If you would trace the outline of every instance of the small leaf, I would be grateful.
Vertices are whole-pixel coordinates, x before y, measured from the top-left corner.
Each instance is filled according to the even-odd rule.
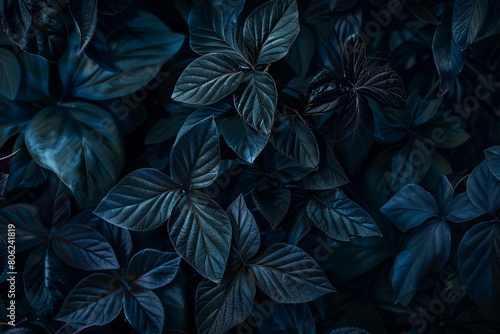
[[[394,264],[393,286],[394,286],[395,300],[397,303],[401,299],[417,289],[424,278],[440,269],[446,262],[449,256],[451,248],[451,236],[448,224],[442,220],[437,219],[429,221],[410,232],[407,238],[402,252],[398,254]]]
[[[269,297],[281,303],[301,303],[308,302],[328,293],[335,291],[326,277],[316,262],[309,255],[299,248],[295,246],[284,244],[274,244],[265,250],[259,255],[251,261],[250,270],[258,285]]]
[[[254,161],[264,148],[268,141],[268,135],[260,133],[251,127],[239,116],[235,116],[226,118],[225,117],[223,124],[223,135],[226,142],[241,158],[250,163],[253,163]]]
[[[112,248],[106,240],[98,232],[87,226],[75,224],[68,224],[56,231],[51,237],[51,243],[56,254],[69,265],[73,267],[85,270],[97,270],[116,269],[120,266]]]
[[[269,74],[259,71],[255,71],[246,74],[240,87],[235,91],[234,98],[235,105],[238,112],[241,116],[251,127],[264,134],[268,134],[273,124],[275,110],[277,102],[277,92],[274,80]]]
[[[90,275],[79,282],[66,298],[62,307],[55,319],[65,322],[73,322],[77,324],[98,326],[107,324],[116,318],[122,309],[123,301],[123,284],[115,278],[105,274],[98,273]]]
[[[170,238],[177,252],[192,266],[202,275],[215,282],[220,281],[224,273],[231,245],[231,223],[225,212],[220,208],[218,204],[199,191],[193,190],[180,199],[175,208],[169,220],[168,226]]]
[[[299,22],[297,4],[295,0],[274,0],[265,3],[255,9],[248,17],[245,22],[243,33],[245,41],[249,47],[254,59],[254,63],[259,64],[264,64],[274,62],[284,57],[288,51],[299,32],[300,27]]]
[[[259,191],[253,188],[252,192],[252,196],[256,206],[262,214],[269,222],[273,228],[276,228],[279,224],[285,217],[289,207],[291,199],[291,192],[286,189],[271,189],[264,191]]]
[[[405,231],[418,226],[428,219],[434,217],[439,217],[440,211],[438,206],[433,196],[418,185],[411,184],[404,187],[385,204],[381,209],[381,210],[400,230]]]
[[[94,214],[110,223],[120,227],[135,230],[146,230],[155,229],[166,221],[170,215],[181,193],[181,186],[173,181],[167,176],[161,172],[154,169],[145,168],[133,172],[129,174],[114,187],[110,191],[94,211]]]
[[[277,150],[284,155],[303,166],[312,168],[316,168],[318,166],[320,159],[320,152],[315,138],[309,127],[301,117],[297,114],[281,114],[275,121],[271,136],[270,141]]]
[[[478,35],[485,21],[488,9],[488,1],[482,0],[458,0],[454,2],[452,24],[453,37],[460,48],[465,49],[473,42]]]
[[[362,94],[366,94],[378,100],[383,104],[391,106],[395,108],[404,109],[406,106],[406,94],[403,82],[399,75],[391,69],[386,67],[375,67],[367,72],[362,80],[358,84],[358,91]]]
[[[251,259],[259,250],[261,241],[259,228],[252,214],[246,204],[243,195],[240,194],[227,209],[227,213],[232,225],[233,237],[234,242],[233,247],[242,260],[243,261]]]
[[[30,124],[26,132],[26,144],[31,154],[38,164],[54,172],[72,191],[80,207],[85,208],[91,207],[98,203],[106,194],[109,189],[115,184],[124,164],[124,154],[123,139],[110,115],[102,109],[86,102],[75,102],[73,103],[47,107],[38,113]]]
[[[350,241],[350,239],[357,237],[381,236],[380,230],[370,216],[358,205],[347,197],[341,190],[336,191],[332,191],[313,196],[307,203],[306,210],[310,221],[318,228],[334,239],[342,241]]]
[[[229,56],[221,53],[213,53],[198,58],[191,63],[183,72],[176,84],[172,97],[175,101],[201,105],[212,104],[220,100],[234,91],[240,84],[244,78],[244,74],[241,70],[241,64]]]
[[[71,0],[69,3],[70,12],[75,22],[78,33],[80,37],[80,48],[78,54],[85,50],[87,46],[90,42],[95,32],[97,27],[98,5],[98,0]]]
[[[209,117],[197,123],[179,137],[171,152],[170,164],[170,168],[173,180],[190,188],[201,188],[206,187],[213,183],[218,176],[220,160],[219,135],[213,117]]]
[[[152,249],[144,249],[133,256],[128,266],[127,274],[127,278],[132,284],[142,288],[151,290],[159,288],[171,282],[176,275],[180,264],[180,258],[176,253],[163,252]]]
[[[15,55],[10,51],[1,47],[0,52],[0,94],[1,94],[12,100],[16,97],[21,83],[21,66]]]
[[[219,285],[205,279],[198,285],[196,296],[196,322],[198,333],[223,333],[245,320],[251,313],[256,291],[255,284],[250,275],[243,269],[236,272],[227,272]]]
[[[124,300],[124,312],[127,319],[135,330],[141,333],[161,333],[164,325],[165,315],[161,300],[151,291],[146,290],[142,291],[126,292]]]
[[[310,190],[327,190],[342,186],[348,183],[349,181],[343,169],[329,145],[325,143],[325,149],[320,154],[320,162],[318,166],[318,170],[311,173],[302,180],[304,188]]]
[[[360,34],[356,33],[348,37],[344,43],[342,56],[342,60],[344,75],[352,84],[357,84],[360,80],[364,78],[367,66],[366,61],[366,44]]]

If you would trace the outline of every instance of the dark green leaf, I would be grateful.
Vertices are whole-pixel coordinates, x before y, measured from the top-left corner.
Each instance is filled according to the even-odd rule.
[[[473,42],[478,35],[484,23],[487,14],[489,1],[485,0],[458,0],[454,2],[452,24],[453,37],[460,48],[465,49]]]
[[[177,204],[169,220],[168,226],[170,238],[178,253],[192,266],[202,275],[215,282],[219,282],[223,276],[231,245],[231,223],[226,213],[222,210],[218,204],[199,191],[193,190],[181,198]]]
[[[329,145],[325,143],[325,148],[320,155],[320,162],[318,166],[318,170],[311,173],[302,180],[304,188],[310,190],[329,190],[347,184],[349,181],[343,169]]]
[[[94,211],[94,214],[114,225],[133,230],[146,230],[155,229],[166,221],[170,215],[181,193],[181,186],[161,172],[154,169],[145,168],[133,172],[128,175],[113,188],[110,191]]]
[[[306,26],[301,24],[299,33],[296,40],[293,43],[286,57],[287,62],[291,65],[295,72],[297,76],[304,79],[307,75],[312,58],[314,54],[315,48],[315,36]]]
[[[69,6],[71,14],[76,24],[77,31],[80,38],[80,46],[78,54],[84,51],[92,39],[97,27],[98,7],[98,0],[69,0]]]
[[[127,292],[124,299],[124,312],[126,317],[134,329],[141,333],[161,333],[163,329],[165,313],[160,299],[152,291],[146,290],[141,291]]]
[[[302,303],[307,302],[334,291],[334,289],[318,265],[309,255],[299,248],[295,246],[284,244],[274,244],[265,250],[259,255],[251,261],[250,270],[258,285],[269,297],[281,303]]]
[[[0,94],[1,94],[12,100],[16,97],[21,83],[21,73],[22,73],[20,64],[15,55],[10,51],[1,47],[0,52]]]
[[[307,214],[311,222],[318,228],[334,239],[342,241],[350,241],[350,239],[357,237],[381,236],[380,230],[372,219],[361,207],[351,200],[341,191],[337,190],[319,194],[312,197],[307,203]]]
[[[246,204],[243,195],[240,194],[227,209],[227,213],[232,225],[233,237],[234,242],[233,247],[242,260],[243,261],[251,259],[259,250],[261,241],[259,228],[252,214]]]
[[[348,37],[356,33],[361,30],[362,16],[362,10],[358,10],[353,12],[349,12],[345,14],[341,13],[337,13],[332,17],[333,27],[330,32],[329,36],[327,49],[328,55],[328,60],[336,71],[342,72],[342,52],[344,44]]]
[[[30,124],[26,132],[26,144],[34,159],[43,167],[52,171],[71,189],[80,207],[91,207],[97,204],[106,194],[109,189],[115,184],[124,164],[124,150],[122,137],[110,115],[102,109],[91,104],[83,102],[75,102],[71,104],[47,107],[38,113]]]

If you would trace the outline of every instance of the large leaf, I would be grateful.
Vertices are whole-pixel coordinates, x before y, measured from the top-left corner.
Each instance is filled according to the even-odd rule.
[[[258,322],[259,331],[263,334],[287,334],[291,332],[299,334],[316,334],[316,326],[315,326],[311,311],[306,303],[301,304],[277,304],[273,305],[273,316],[264,317],[262,322]],[[256,310],[259,311],[262,307],[262,313],[267,312],[262,306],[257,305]]]
[[[0,114],[0,147],[2,147],[9,139],[25,129],[35,114],[35,112],[24,106],[8,100],[8,99],[0,95],[0,107],[2,111]]]
[[[71,0],[69,3],[70,12],[76,24],[77,30],[80,37],[80,43],[79,54],[85,49],[90,42],[95,32],[97,27],[98,5],[98,0]]]
[[[253,163],[254,161],[264,148],[268,141],[268,135],[260,133],[251,127],[239,116],[224,118],[223,125],[223,135],[226,142],[239,156],[249,163]]]
[[[488,167],[487,163],[485,160],[477,167],[472,172],[467,181],[467,193],[470,199],[475,206],[483,211],[495,216],[497,211],[500,207],[500,182],[492,173]]]
[[[366,72],[366,73],[362,80],[358,84],[358,91],[363,94],[366,94],[378,100],[383,104],[391,106],[395,108],[404,109],[406,106],[406,94],[403,82],[399,75],[391,69],[386,67],[376,67]]]
[[[59,229],[51,235],[51,243],[56,254],[69,265],[76,268],[87,270],[95,270],[118,269],[120,266],[112,248],[104,237],[90,227],[76,224],[68,224]]]
[[[286,215],[288,211],[290,205],[291,197],[291,192],[287,189],[268,189],[264,191],[260,191],[256,189],[252,190],[252,196],[256,206],[262,214],[269,222],[273,228],[276,228]]]
[[[155,15],[143,11],[131,10],[118,15],[115,23],[116,27],[107,37],[107,42],[111,51],[117,72],[109,71],[95,63],[84,54],[77,56],[79,49],[79,39],[76,33],[72,35],[68,49],[58,64],[60,76],[66,90],[65,95],[85,98],[92,100],[102,100],[115,98],[132,93],[143,87],[156,76],[162,65],[180,49],[184,41],[184,36],[173,32]]]
[[[350,239],[357,237],[381,236],[380,230],[370,216],[358,205],[347,197],[341,190],[336,191],[331,191],[313,196],[307,203],[306,210],[310,221],[318,228],[336,240],[345,241],[350,241]]]
[[[2,237],[7,238],[9,227],[11,224],[15,227],[16,239],[16,251],[18,252],[29,249],[45,241],[48,237],[49,232],[42,224],[39,218],[39,212],[36,206],[29,204],[14,204],[0,209],[0,230]]]
[[[163,329],[165,313],[160,299],[152,291],[146,290],[141,291],[127,292],[124,297],[124,312],[126,317],[134,329],[141,333],[161,333]]]
[[[132,284],[142,288],[152,290],[163,286],[171,282],[177,274],[180,262],[180,258],[176,253],[163,252],[152,249],[145,249],[134,255],[130,261],[127,271],[127,278]]]
[[[246,74],[241,86],[235,91],[234,98],[235,105],[238,112],[245,121],[252,127],[258,131],[265,134],[269,133],[273,124],[274,116],[277,100],[277,95],[276,86],[273,78],[267,73],[259,71],[255,71]]]
[[[297,114],[288,114],[286,113],[279,116],[275,121],[270,141],[277,150],[284,155],[303,166],[314,168],[318,166],[320,159],[320,153],[316,139],[309,127],[301,117]]]
[[[256,64],[264,64],[276,61],[284,57],[288,51],[299,32],[300,27],[299,22],[297,4],[295,0],[274,0],[265,3],[258,7],[250,14],[246,20],[243,31],[243,35]]]
[[[213,53],[198,58],[191,63],[183,72],[177,82],[172,95],[172,99],[176,101],[194,104],[199,104],[203,105],[215,103],[233,92],[239,85],[245,76],[242,70],[241,64],[229,56],[221,53]]]
[[[190,188],[200,188],[209,186],[218,176],[220,160],[219,135],[213,117],[209,117],[197,123],[179,137],[171,152],[170,165],[171,174],[173,180]]]
[[[252,258],[259,250],[261,241],[259,228],[252,214],[246,204],[243,195],[240,194],[227,209],[227,213],[232,225],[233,239],[233,247],[238,255],[239,255],[242,261],[246,261]]]
[[[155,229],[166,221],[170,215],[181,193],[181,185],[171,180],[168,176],[157,170],[148,168],[144,168],[133,172],[129,174],[114,187],[110,191],[94,211],[94,214],[114,225],[133,230],[146,230]]]
[[[66,48],[68,41],[68,31],[67,24],[64,20],[64,16],[67,10],[67,6],[48,0],[13,0],[9,1],[1,1],[0,10],[2,14],[3,29],[7,34],[20,48],[29,53],[36,54],[48,60],[55,61],[59,59]]]
[[[21,81],[21,73],[22,73],[20,64],[15,55],[10,51],[1,47],[0,52],[0,93],[10,99],[13,100],[16,96],[20,87]]]
[[[466,192],[456,196],[453,200],[449,202],[445,209],[445,214],[446,218],[454,222],[460,222],[472,219],[477,217],[484,213],[481,209],[477,208],[471,201]]]
[[[170,238],[178,253],[192,266],[202,275],[215,282],[219,282],[223,276],[231,245],[231,223],[226,213],[220,208],[218,204],[199,191],[193,190],[180,199],[169,220],[168,226]]]
[[[447,15],[445,14],[443,19],[436,29],[432,44],[432,50],[435,62],[440,78],[440,94],[444,94],[448,91],[465,64],[465,50],[460,48],[452,34],[451,27],[451,15]],[[466,2],[470,3],[474,2],[474,0]],[[463,1],[456,1],[456,3],[461,2],[465,2]]]
[[[466,290],[470,297],[481,307],[490,312],[498,311],[500,300],[500,229],[497,222],[485,222],[473,226],[464,236],[458,248],[459,264],[459,269],[462,280],[466,286]]]
[[[224,53],[243,62],[248,63],[246,52],[241,33],[236,22],[238,16],[242,8],[238,5],[243,2],[237,0],[232,0],[223,5],[232,7],[233,10],[228,10],[220,6],[210,5],[204,5],[194,6],[189,15],[188,23],[190,34],[190,46],[196,52],[202,55],[212,53]]]
[[[53,317],[65,297],[70,291],[72,278],[72,274],[64,264],[51,250],[47,249],[47,245],[42,245],[31,252],[26,261],[23,276],[23,281],[25,288],[27,298],[33,308],[39,316],[49,318]]]
[[[328,293],[335,291],[323,272],[316,262],[306,253],[298,247],[290,245],[277,243],[271,246],[251,261],[250,270],[258,285],[269,297],[281,303],[302,303],[310,301]]]
[[[404,187],[385,204],[380,210],[402,231],[406,231],[421,224],[426,220],[432,217],[439,217],[440,211],[438,206],[433,196],[418,185],[411,184]]]
[[[123,292],[124,288],[121,282],[117,279],[108,275],[99,273],[90,275],[79,282],[66,298],[63,305],[55,319],[66,322],[73,322],[77,324],[97,326],[107,324],[116,318],[122,309],[123,301]]]
[[[397,257],[394,264],[393,284],[396,302],[407,295],[415,291],[424,278],[438,270],[444,265],[449,256],[451,248],[451,236],[449,227],[445,220],[435,219],[429,221],[410,232],[408,236],[402,251]]]
[[[122,137],[115,125],[111,116],[104,110],[91,104],[83,102],[73,102],[75,103],[48,107],[38,113],[28,127],[26,134],[26,144],[34,159],[43,167],[52,171],[71,189],[80,207],[91,207],[97,204],[106,194],[109,189],[115,184],[124,164],[124,150]]]
[[[465,49],[473,42],[478,35],[484,23],[488,10],[488,0],[458,0],[454,2],[452,24],[453,37],[460,48]]]
[[[256,290],[255,285],[251,277],[245,270],[242,269],[236,272],[227,272],[219,285],[205,279],[198,285],[196,295],[196,322],[199,333],[223,333],[246,319],[251,313]]]

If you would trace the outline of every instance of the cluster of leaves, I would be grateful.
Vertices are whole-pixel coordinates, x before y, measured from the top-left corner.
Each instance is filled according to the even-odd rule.
[[[0,278],[0,319],[8,319],[12,299],[16,304],[15,328],[1,324],[6,333],[311,333],[352,334],[421,332],[496,333],[500,321],[500,171],[499,102],[500,5],[497,0],[398,1],[318,0],[208,0],[144,1],[14,0],[0,2],[3,30],[0,36]],[[15,298],[8,294],[14,272],[16,288]]]

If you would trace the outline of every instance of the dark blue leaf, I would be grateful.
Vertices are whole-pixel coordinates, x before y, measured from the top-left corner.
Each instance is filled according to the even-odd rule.
[[[286,242],[293,245],[297,245],[301,238],[305,236],[311,229],[313,225],[307,214],[306,205],[302,205],[297,211],[294,211],[292,217],[291,215],[291,220],[287,227],[286,232]]]
[[[226,1],[223,6],[207,5],[194,6],[189,15],[188,23],[190,34],[190,46],[196,52],[202,55],[212,53],[223,53],[239,60],[239,61],[248,63],[245,46],[243,43],[241,32],[236,23],[237,18],[242,9],[242,2],[237,0]]]
[[[500,273],[500,230],[498,222],[484,222],[473,226],[464,236],[458,248],[459,264],[459,269],[462,280],[466,286],[466,290],[470,297],[482,308],[490,312],[498,311],[498,303],[500,299],[499,281]]]
[[[349,241],[353,238],[358,237],[381,236],[380,230],[372,219],[361,207],[351,200],[341,191],[337,190],[318,194],[314,196],[307,202],[306,207],[308,217],[312,224],[336,240],[345,241]]]
[[[0,107],[2,111],[0,114],[0,148],[12,137],[24,130],[28,125],[31,120],[34,116],[36,112],[32,110],[24,105],[18,104],[14,102],[8,100],[7,98],[0,96]]]
[[[304,188],[310,190],[327,190],[342,186],[349,182],[348,178],[330,146],[325,143],[325,149],[320,154],[320,160],[317,171],[314,171],[308,175],[302,180]]]
[[[431,194],[419,186],[414,184],[411,184],[404,187],[387,202],[381,209],[381,210],[400,230],[405,231],[420,225],[426,220],[432,217],[440,217],[440,211],[435,199]]]
[[[39,112],[31,122],[26,132],[26,146],[39,165],[52,171],[71,189],[80,207],[91,207],[97,204],[106,194],[109,189],[115,184],[124,164],[124,153],[123,140],[113,120],[106,111],[89,103],[81,102],[48,107]]]
[[[352,84],[356,84],[365,77],[366,67],[367,69],[366,56],[366,44],[360,34],[356,33],[348,37],[344,43],[342,50],[342,62],[344,75]]]
[[[454,190],[453,187],[446,176],[441,175],[438,180],[436,187],[433,193],[433,197],[434,197],[439,208],[440,212],[445,212],[446,207],[452,199],[454,194]]]
[[[398,254],[394,264],[393,284],[396,303],[402,298],[415,291],[424,278],[438,270],[445,264],[450,254],[451,246],[451,236],[449,227],[445,220],[435,219],[429,221],[410,232],[407,238],[404,246],[402,252]]]
[[[240,157],[250,163],[253,163],[254,161],[264,148],[268,141],[268,135],[262,134],[251,127],[239,116],[235,116],[233,117],[225,118],[223,124],[223,135],[226,142]]]
[[[395,108],[402,109],[406,108],[406,94],[403,82],[399,75],[391,69],[386,67],[376,67],[366,72],[365,77],[357,83],[359,92],[370,96],[378,100],[380,103],[391,106]]]
[[[306,106],[307,113],[313,115],[325,113],[342,112],[346,107],[347,103],[351,101],[353,94],[351,89],[352,85],[340,74],[332,71],[325,70],[318,73],[309,86],[310,96]]]
[[[304,167],[317,168],[320,161],[320,153],[316,139],[308,125],[298,114],[289,114],[285,113],[276,118],[271,134],[270,141],[275,148],[281,153]]]
[[[246,319],[251,313],[256,290],[255,285],[250,275],[245,270],[241,269],[236,272],[232,271],[226,273],[220,284],[216,284],[206,279],[203,280],[198,286],[196,294],[196,322],[198,333],[223,333]]]
[[[97,270],[116,269],[120,266],[113,250],[105,238],[90,227],[73,223],[71,222],[79,217],[75,217],[69,224],[64,226],[51,235],[51,240],[52,246],[56,254],[69,265],[76,268],[87,270]]]
[[[216,282],[220,281],[224,273],[231,245],[231,223],[226,213],[222,210],[218,204],[199,191],[193,190],[180,199],[175,208],[169,220],[168,226],[170,239],[179,254],[192,266],[201,274],[211,280]]]
[[[221,53],[212,53],[198,58],[189,65],[183,72],[176,84],[172,97],[176,101],[203,105],[215,103],[231,93],[237,88],[244,78],[240,63],[229,56]]]
[[[313,33],[304,25],[300,23],[300,29],[299,33],[297,37],[290,48],[288,54],[286,55],[286,59],[293,69],[296,74],[299,78],[306,78],[312,58],[314,54],[315,48],[315,37]]]
[[[190,188],[199,188],[206,187],[213,183],[218,176],[220,161],[219,137],[216,125],[212,116],[197,123],[179,137],[176,141],[176,143],[171,152],[170,165],[171,174],[173,180]]]
[[[252,214],[246,204],[243,195],[240,194],[227,209],[227,213],[232,225],[233,237],[234,242],[233,247],[242,260],[242,261],[246,261],[252,258],[259,250],[261,241],[259,228]]]
[[[306,303],[302,304],[277,304],[273,305],[273,316],[264,317],[262,322],[258,322],[259,331],[263,334],[287,334],[291,333],[302,334],[316,334],[316,326],[315,326],[311,311]],[[257,306],[257,311],[262,307]],[[264,313],[265,309],[261,312]]]
[[[115,60],[113,56],[113,52],[108,42],[105,34],[100,30],[102,29],[97,28],[88,46],[85,50],[85,55],[94,62],[96,63],[105,70],[110,71],[108,72],[118,73],[118,69],[116,66]]]
[[[179,198],[181,191],[181,186],[161,172],[154,169],[145,168],[133,172],[129,174],[114,187],[110,191],[94,211],[97,216],[119,227],[134,230],[149,230],[157,228],[167,220]]]
[[[65,299],[64,303],[55,319],[65,322],[73,322],[77,324],[98,326],[106,324],[115,319],[121,311],[123,303],[123,294],[124,286],[119,280],[106,274],[91,274],[78,283]]]
[[[254,63],[259,64],[264,64],[274,62],[284,57],[287,53],[293,42],[297,36],[300,28],[299,23],[297,4],[295,0],[278,0],[267,2],[256,8],[246,19],[243,31],[243,35],[253,57]]]
[[[184,41],[185,36],[173,32],[156,16],[148,12],[137,10],[131,10],[119,15],[116,24],[117,28],[107,37],[107,41],[112,51],[112,55],[118,72],[111,72],[95,63],[84,54],[77,56],[79,49],[79,40],[76,33],[72,35],[68,49],[58,64],[59,71],[63,84],[66,89],[66,95],[85,98],[92,100],[102,100],[115,98],[132,93],[143,87],[156,76],[162,65],[180,49]],[[140,63],[136,60],[140,58]]]
[[[71,285],[73,277],[71,272],[61,260],[49,249],[47,249],[47,245],[42,245],[33,250],[27,258],[23,274],[23,281],[28,301],[39,316],[50,318],[55,316],[57,310],[71,289]]]
[[[276,84],[270,74],[259,71],[254,71],[246,74],[239,88],[235,91],[234,98],[235,105],[238,112],[241,116],[251,127],[264,134],[268,134],[273,126],[274,116],[277,100],[277,95]]]
[[[97,28],[98,6],[98,0],[72,0],[68,2],[71,14],[76,24],[77,31],[80,38],[80,45],[78,55],[85,50],[92,38]]]
[[[21,66],[18,60],[14,54],[7,49],[1,48],[0,51],[0,93],[11,100],[12,100],[17,96],[21,83]]]
[[[345,14],[341,13],[337,13],[332,18],[333,26],[329,34],[328,45],[327,44],[328,59],[335,71],[342,72],[342,51],[344,44],[348,37],[356,33],[361,30],[362,16],[362,10],[357,10],[353,12],[349,12]]]
[[[493,175],[499,180],[500,180],[500,146],[495,146],[484,150],[488,166]]]
[[[16,240],[16,250],[18,252],[29,249],[47,240],[49,231],[44,227],[39,218],[39,212],[36,206],[29,204],[14,204],[0,209],[0,233],[5,239],[8,234],[9,225],[11,224],[15,226]]]
[[[165,312],[165,321],[168,325],[165,327],[181,330],[185,330],[186,326],[187,310],[188,306],[186,302],[186,279],[181,269],[179,270],[173,281],[161,288],[155,290],[155,294],[160,298]]]
[[[115,15],[125,10],[132,2],[132,0],[107,0],[99,2],[99,11],[104,14],[107,15]]]
[[[314,259],[298,247],[285,244],[274,244],[265,250],[250,262],[249,266],[252,274],[259,287],[271,298],[281,303],[302,303],[310,301],[328,293],[335,291],[323,272]]]
[[[495,215],[498,208],[500,208],[500,181],[493,175],[489,169],[486,160],[477,167],[472,172],[467,181],[467,193],[470,199],[475,206],[485,212]]]
[[[176,253],[163,252],[152,249],[145,249],[134,255],[130,261],[127,271],[127,279],[131,285],[151,290],[159,288],[171,282],[177,274],[180,262],[180,258]]]
[[[487,14],[489,1],[485,0],[458,0],[454,2],[452,24],[453,37],[460,48],[465,49],[473,42],[479,33],[484,23]]]
[[[291,192],[287,189],[268,189],[264,191],[260,191],[256,189],[252,189],[252,196],[256,206],[262,214],[269,222],[274,230],[284,218],[289,209],[291,198]]]
[[[475,218],[479,216],[484,213],[481,209],[477,208],[471,201],[466,192],[458,195],[450,202],[448,204],[445,209],[445,217],[450,220],[454,222],[461,222]]]
[[[164,325],[165,315],[161,301],[156,294],[148,290],[141,291],[127,292],[124,297],[124,311],[126,317],[134,329],[141,333],[161,333]]]

